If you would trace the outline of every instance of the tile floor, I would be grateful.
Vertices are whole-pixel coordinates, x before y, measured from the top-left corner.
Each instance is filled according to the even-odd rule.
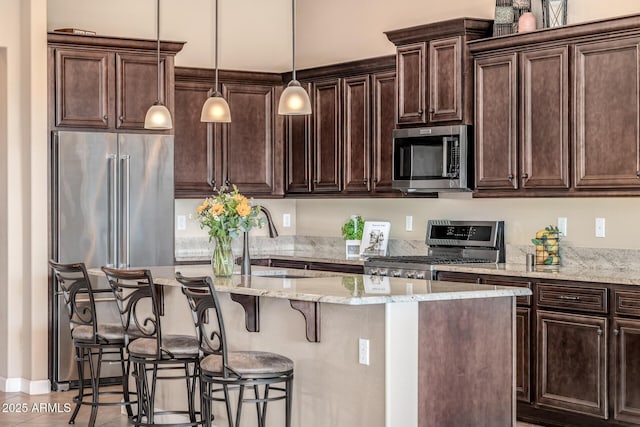
[[[10,393],[0,392],[0,427],[12,427],[16,426],[23,427],[39,426],[56,427],[69,427],[68,420],[75,406],[72,399],[76,392],[75,390],[64,392],[55,392],[45,395],[29,395],[21,393]],[[133,425],[126,416],[121,415],[121,408],[117,406],[99,408],[96,425],[100,427],[120,427]],[[89,406],[83,406],[76,418],[76,426],[88,425],[90,410]],[[115,394],[105,396],[104,401],[115,402],[120,400],[120,396]],[[516,427],[538,427],[531,424],[517,422]],[[26,409],[26,412],[17,412],[22,409]]]

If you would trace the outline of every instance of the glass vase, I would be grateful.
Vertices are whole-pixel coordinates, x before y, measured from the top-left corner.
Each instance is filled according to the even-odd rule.
[[[211,262],[214,276],[219,277],[230,277],[233,272],[234,259],[231,247],[231,236],[217,236],[214,238],[215,242],[215,247],[213,251]]]

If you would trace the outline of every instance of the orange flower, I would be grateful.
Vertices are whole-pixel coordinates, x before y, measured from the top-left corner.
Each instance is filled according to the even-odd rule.
[[[236,210],[239,216],[244,217],[250,214],[251,210],[251,209],[248,204],[249,203],[244,202],[239,204],[236,208]]]
[[[197,213],[200,214],[205,211],[208,207],[208,200],[204,200],[198,207],[197,209]]]
[[[213,215],[217,215],[215,216],[222,214],[224,210],[224,206],[221,204],[217,203],[213,205],[212,205],[209,211]]]

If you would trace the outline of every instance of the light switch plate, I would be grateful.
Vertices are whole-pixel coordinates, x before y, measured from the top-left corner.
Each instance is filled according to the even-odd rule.
[[[182,231],[186,230],[186,216],[184,215],[177,215],[176,226],[177,230]]]
[[[595,237],[605,237],[605,218],[596,218],[595,221]]]
[[[413,229],[413,217],[409,215],[405,217],[405,231],[412,231]]]
[[[283,227],[288,228],[286,227],[291,227],[291,215],[288,213],[284,213],[282,218],[283,226]]]
[[[369,340],[360,338],[359,341],[358,354],[359,352],[359,363],[363,365],[369,365]]]
[[[565,217],[558,217],[557,222],[557,226],[559,230],[559,233],[560,237],[566,237],[567,235],[567,218]]]

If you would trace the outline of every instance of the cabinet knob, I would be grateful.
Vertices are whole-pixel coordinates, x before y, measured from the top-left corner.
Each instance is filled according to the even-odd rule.
[[[216,183],[215,179],[213,179],[209,181],[209,184],[210,186],[215,188]]]
[[[229,186],[230,185],[230,181],[227,179],[225,179],[224,184],[225,182],[225,186]]]
[[[107,116],[109,115],[104,115],[103,118],[106,122],[107,121],[109,117]]]
[[[122,122],[124,121],[124,116],[119,116],[119,121]]]
[[[639,178],[640,178],[640,170],[636,172],[636,176]]]
[[[597,335],[600,336],[602,335],[602,329],[598,329],[597,331]]]
[[[368,183],[368,179],[366,178],[363,179],[363,184],[367,185],[366,184]]]
[[[317,184],[319,182],[315,179],[311,182],[313,182],[313,184]]]
[[[613,331],[614,335],[618,336],[619,335],[619,331],[618,329],[614,329]]]
[[[514,179],[514,175],[510,174],[509,174],[507,178],[509,179],[507,180],[511,180],[510,181]]]
[[[430,108],[429,111],[429,113],[433,114],[434,112],[435,114],[435,110],[432,108]]]
[[[528,173],[523,173],[521,176],[522,179],[527,179],[528,177]]]
[[[423,110],[422,109],[418,109],[417,112],[419,115],[423,114]]]

